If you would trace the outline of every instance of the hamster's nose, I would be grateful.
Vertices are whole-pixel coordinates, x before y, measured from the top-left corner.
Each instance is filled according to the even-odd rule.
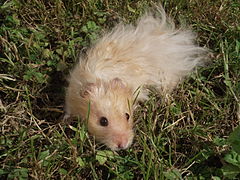
[[[133,133],[134,132],[130,131],[126,133],[119,133],[113,136],[112,142],[111,146],[112,150],[117,150],[126,149],[131,145],[133,138]]]
[[[128,146],[128,138],[121,138],[116,144],[118,149],[126,149]]]
[[[119,143],[117,147],[119,148],[117,149],[124,149],[124,145],[121,143]]]

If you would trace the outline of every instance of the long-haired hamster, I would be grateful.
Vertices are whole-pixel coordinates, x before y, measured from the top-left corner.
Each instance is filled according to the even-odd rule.
[[[135,25],[130,24],[128,25],[119,24],[110,32],[104,35],[87,51],[86,55],[80,58],[78,63],[70,74],[69,83],[66,94],[66,101],[65,106],[66,116],[78,116],[88,120],[88,131],[98,140],[106,145],[113,150],[126,149],[131,145],[134,136],[133,129],[133,113],[134,107],[138,101],[148,99],[148,91],[147,87],[153,86],[163,95],[172,91],[181,80],[206,59],[207,50],[195,44],[195,36],[193,32],[184,28],[176,29],[173,22],[166,16],[164,10],[160,9],[159,18],[151,14],[147,13],[139,19]]]

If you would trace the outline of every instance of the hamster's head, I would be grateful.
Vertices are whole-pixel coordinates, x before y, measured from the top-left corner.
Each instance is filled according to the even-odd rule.
[[[128,148],[131,144],[134,136],[133,131],[133,123],[132,100],[132,92],[130,88],[126,85],[120,80],[120,79],[116,78],[110,81],[102,83],[90,84],[86,87],[88,89],[84,93],[85,99],[90,103],[88,123],[88,130],[90,134],[94,135],[97,140],[103,143],[113,150],[117,150],[124,149]]]

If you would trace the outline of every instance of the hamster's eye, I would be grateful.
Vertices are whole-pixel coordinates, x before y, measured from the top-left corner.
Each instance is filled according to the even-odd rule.
[[[128,113],[125,113],[126,119],[129,120],[130,116]]]
[[[108,119],[105,117],[101,117],[100,120],[100,125],[103,126],[108,126]]]

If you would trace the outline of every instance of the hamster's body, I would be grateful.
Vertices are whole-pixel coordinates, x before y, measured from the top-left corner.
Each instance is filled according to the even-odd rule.
[[[206,50],[194,44],[195,37],[191,31],[187,30],[175,29],[173,24],[166,20],[165,12],[161,11],[161,20],[148,14],[140,18],[136,26],[130,25],[119,25],[111,32],[102,37],[87,53],[86,57],[82,58],[71,73],[66,98],[66,113],[69,115],[80,115],[83,119],[90,109],[90,114],[88,122],[88,126],[90,133],[96,136],[96,138],[114,150],[127,148],[131,143],[133,138],[132,125],[132,120],[134,93],[138,88],[140,90],[136,100],[143,100],[148,98],[148,94],[145,87],[150,85],[155,87],[163,94],[171,92],[181,80],[206,58]]]

